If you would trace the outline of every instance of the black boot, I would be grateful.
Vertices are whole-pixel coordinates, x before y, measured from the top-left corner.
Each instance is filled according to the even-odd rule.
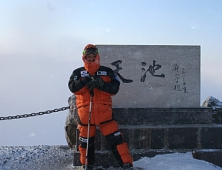
[[[133,170],[133,168],[131,164],[129,163],[125,163],[127,164],[123,164],[123,169],[126,170]]]
[[[91,165],[87,165],[85,169],[85,165],[84,165],[81,167],[85,170],[93,170],[93,166]]]

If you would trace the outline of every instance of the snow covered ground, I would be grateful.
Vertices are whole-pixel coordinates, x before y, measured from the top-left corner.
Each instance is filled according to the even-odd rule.
[[[66,146],[48,146],[42,145],[44,146],[18,146],[12,147],[0,146],[0,170],[77,170],[81,168],[72,166],[73,158],[73,151]],[[143,168],[146,170],[222,170],[222,168],[214,165],[205,161],[194,159],[191,152],[185,153],[176,153],[160,155],[151,158],[145,157],[139,160],[134,162],[134,166]],[[109,167],[108,170],[116,169],[120,170],[120,168]]]

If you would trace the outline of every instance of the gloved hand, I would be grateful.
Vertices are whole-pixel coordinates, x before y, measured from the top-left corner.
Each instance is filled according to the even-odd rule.
[[[104,83],[103,79],[99,76],[94,76],[92,77],[96,85],[96,87],[100,90],[103,88],[104,84]]]
[[[87,87],[90,91],[94,89],[96,85],[95,84],[93,81],[94,81],[91,77],[93,76],[87,76],[83,78],[82,77],[82,82],[84,86],[88,86]]]
[[[84,85],[85,86],[90,80],[91,82],[91,78],[88,76],[85,77],[81,80]]]
[[[94,89],[96,86],[96,84],[94,80],[90,80],[86,85],[87,87],[90,91]]]

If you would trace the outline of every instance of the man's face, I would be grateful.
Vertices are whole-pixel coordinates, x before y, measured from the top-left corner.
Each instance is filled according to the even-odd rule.
[[[92,53],[87,55],[86,55],[85,59],[89,62],[91,63],[95,61],[96,55]]]

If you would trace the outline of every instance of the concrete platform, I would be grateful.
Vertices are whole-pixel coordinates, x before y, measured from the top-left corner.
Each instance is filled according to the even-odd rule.
[[[201,107],[199,108],[113,108],[113,112],[115,120],[117,121],[119,125],[165,125],[194,124],[212,124],[212,113],[213,113],[211,108]]]
[[[120,130],[123,134],[126,142],[128,143],[129,149],[218,149],[222,148],[222,125],[176,125],[154,126],[136,126],[130,125],[132,126],[119,126]],[[106,143],[105,139],[102,135],[98,129],[97,132],[95,146],[96,150],[104,151],[105,150],[109,150],[109,146]],[[77,144],[78,146],[78,141]]]
[[[95,166],[99,166],[108,167],[110,166],[119,167],[119,166],[113,155],[111,151],[105,150],[107,151],[96,151],[95,154],[96,161],[95,162]],[[153,150],[140,149],[136,150],[133,150],[130,152],[133,158],[133,161],[136,161],[143,157],[153,157],[159,154],[168,154],[178,152],[184,152],[181,150],[182,151],[170,150]],[[79,160],[80,155],[79,152],[74,151],[74,158],[73,165],[76,166],[80,166],[81,164]]]
[[[205,160],[206,161],[214,164],[218,166],[222,167],[222,160],[221,162],[222,154],[222,149],[213,149],[209,150],[194,150],[192,153],[194,158],[201,160]]]
[[[115,118],[119,125],[119,129],[123,134],[134,160],[138,159],[144,156],[150,157],[151,151],[157,155],[161,150],[165,153],[170,152],[173,150],[178,151],[190,151],[200,149],[222,149],[222,125],[218,124],[213,124],[213,113],[211,108],[135,108],[137,109],[129,108],[125,109],[121,108],[114,108],[114,114]],[[110,151],[109,147],[106,143],[104,136],[101,135],[101,134],[98,128],[95,141],[96,155],[97,158],[96,165],[111,166],[115,160]],[[74,165],[80,165],[79,158],[79,154],[78,150],[75,150],[74,155]],[[79,145],[77,140],[77,146]],[[106,160],[103,159],[105,156]]]

